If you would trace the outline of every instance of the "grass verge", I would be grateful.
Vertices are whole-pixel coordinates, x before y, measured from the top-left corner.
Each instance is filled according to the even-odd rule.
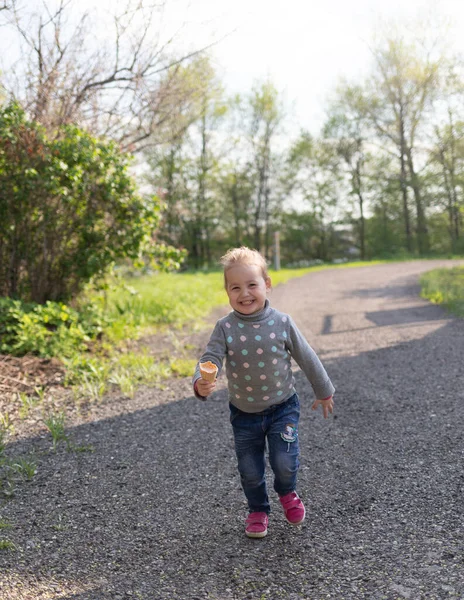
[[[420,278],[421,290],[421,296],[436,304],[442,305],[446,310],[455,315],[460,317],[464,317],[464,267],[455,267],[432,270],[426,273]]]

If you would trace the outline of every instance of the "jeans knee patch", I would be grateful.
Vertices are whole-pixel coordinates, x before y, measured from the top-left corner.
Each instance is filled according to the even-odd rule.
[[[284,432],[283,430],[280,434],[281,438],[286,442],[290,444],[296,442],[298,437],[297,427],[295,424],[291,423],[287,423],[284,427]]]

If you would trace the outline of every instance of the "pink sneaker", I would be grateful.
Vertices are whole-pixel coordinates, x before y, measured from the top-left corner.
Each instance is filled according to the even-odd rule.
[[[245,532],[248,537],[253,538],[261,538],[267,536],[268,516],[265,512],[253,512],[248,515],[246,522],[246,527]]]
[[[299,525],[304,521],[305,517],[305,508],[303,503],[296,492],[294,491],[279,498],[283,508],[287,522],[292,525]]]

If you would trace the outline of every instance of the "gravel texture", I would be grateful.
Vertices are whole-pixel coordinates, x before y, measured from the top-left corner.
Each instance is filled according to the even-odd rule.
[[[307,520],[300,529],[287,526],[274,493],[268,537],[258,541],[244,536],[245,503],[236,467],[224,385],[206,404],[192,397],[188,380],[174,380],[166,391],[143,389],[130,401],[115,405],[93,422],[75,425],[69,433],[75,445],[92,445],[93,452],[67,452],[62,445],[54,455],[47,435],[19,441],[7,450],[15,455],[35,452],[39,474],[1,507],[0,517],[14,526],[0,532],[0,538],[12,540],[17,550],[0,550],[0,598],[4,600],[35,599],[110,600],[218,600],[427,599],[464,598],[464,542],[463,501],[464,475],[464,321],[448,317],[442,309],[419,299],[418,274],[445,263],[429,261],[321,271],[290,282],[273,290],[270,302],[278,309],[290,313],[320,356],[337,388],[335,416],[327,421],[310,409],[312,394],[308,383],[297,373],[302,411],[300,438],[302,455],[298,489],[307,506]]]

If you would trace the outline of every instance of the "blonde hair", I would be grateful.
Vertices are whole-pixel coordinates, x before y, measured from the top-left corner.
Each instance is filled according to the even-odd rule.
[[[259,251],[243,246],[238,248],[229,249],[224,256],[221,257],[220,262],[222,264],[224,271],[224,279],[225,285],[227,285],[226,276],[226,272],[233,267],[241,264],[258,266],[261,270],[264,281],[269,279],[266,260]]]

